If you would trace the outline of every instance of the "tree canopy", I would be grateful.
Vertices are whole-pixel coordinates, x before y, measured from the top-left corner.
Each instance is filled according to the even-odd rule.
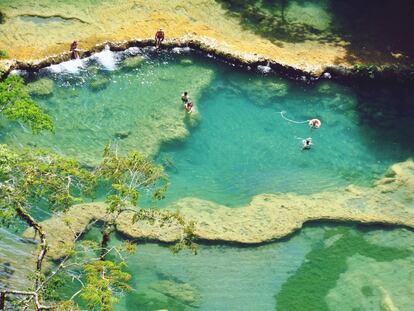
[[[43,111],[40,107],[30,96],[22,78],[16,75],[9,75],[4,81],[0,82],[0,112],[7,118],[14,121],[19,121],[25,124],[31,128],[33,133],[38,133],[43,130],[53,131],[54,129],[51,117]]]

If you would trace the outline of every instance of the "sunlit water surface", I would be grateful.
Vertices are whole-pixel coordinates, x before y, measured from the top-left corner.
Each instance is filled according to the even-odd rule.
[[[246,72],[180,51],[181,54],[160,54],[135,50],[132,54],[142,54],[146,61],[134,66],[123,66],[124,55],[105,51],[89,61],[58,65],[26,78],[30,81],[44,77],[54,80],[53,95],[35,98],[52,115],[56,126],[56,133],[32,136],[26,128],[2,121],[1,141],[17,145],[49,148],[93,165],[99,161],[104,145],[110,141],[115,142],[121,152],[140,150],[152,154],[158,163],[165,165],[170,178],[170,185],[166,200],[158,205],[165,206],[170,202],[188,196],[214,201],[232,207],[245,205],[255,194],[286,192],[305,194],[341,189],[351,183],[369,187],[373,180],[382,175],[390,164],[407,159],[414,152],[414,140],[412,128],[413,112],[406,108],[411,97],[393,90],[383,89],[361,92],[327,81],[312,85],[259,74],[254,70]],[[117,310],[351,310],[376,310],[391,308],[390,303],[402,310],[413,310],[414,293],[408,289],[413,280],[413,232],[404,229],[386,230],[320,225],[310,226],[284,241],[257,247],[201,246],[197,256],[182,253],[174,257],[166,247],[149,244],[139,246],[137,253],[128,259],[134,291],[122,298]],[[187,88],[194,100],[196,111],[193,115],[185,115],[179,94]],[[323,122],[320,129],[312,130],[304,123],[294,123],[281,118],[281,110],[287,118],[300,122],[317,117]],[[2,247],[2,265],[14,260],[6,242]],[[314,143],[312,150],[302,151],[301,140],[311,136]],[[187,299],[178,297],[174,289],[188,290]],[[92,231],[87,238],[95,238],[98,231]]]

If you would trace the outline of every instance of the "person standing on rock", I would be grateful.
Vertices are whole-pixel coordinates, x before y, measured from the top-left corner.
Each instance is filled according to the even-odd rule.
[[[70,47],[71,54],[71,58],[74,59],[79,59],[80,57],[79,58],[79,53],[77,47],[77,41],[73,41]]]
[[[165,35],[163,29],[161,28],[156,32],[155,37],[155,44],[157,49],[159,48],[161,44],[164,40]]]

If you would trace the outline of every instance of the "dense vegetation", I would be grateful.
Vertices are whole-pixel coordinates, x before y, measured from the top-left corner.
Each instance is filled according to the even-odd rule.
[[[0,82],[0,113],[10,120],[22,122],[30,127],[34,133],[38,133],[43,130],[53,131],[53,125],[51,117],[42,111],[42,110],[31,98],[22,78],[18,76],[9,76],[2,82]]]
[[[91,310],[113,310],[113,304],[117,302],[117,296],[128,289],[129,274],[123,271],[126,264],[124,254],[135,250],[134,245],[127,242],[119,247],[111,247],[109,243],[111,234],[114,229],[115,218],[125,211],[134,213],[130,223],[134,223],[139,220],[150,221],[158,220],[161,224],[172,223],[182,227],[183,231],[182,239],[173,250],[179,250],[185,247],[195,248],[192,238],[192,224],[186,224],[179,214],[156,210],[137,208],[140,192],[152,193],[153,200],[163,199],[167,184],[167,178],[162,167],[154,164],[137,151],[121,157],[115,147],[108,145],[104,150],[102,163],[94,168],[87,168],[77,161],[48,151],[30,148],[14,149],[6,145],[0,145],[0,217],[2,225],[10,226],[17,223],[32,227],[36,233],[39,241],[31,288],[26,291],[5,288],[0,289],[0,310],[7,308],[25,309],[29,307],[39,310],[79,310],[79,300]],[[44,263],[48,250],[48,234],[32,212],[33,207],[41,206],[53,214],[66,210],[72,205],[87,199],[94,199],[97,188],[108,185],[106,220],[102,226],[102,237],[100,243],[88,241],[77,243],[54,269],[44,269]],[[0,84],[0,112],[9,119],[19,121],[31,127],[34,134],[44,130],[54,131],[52,121],[30,97],[21,77],[10,76]],[[74,265],[77,272],[76,277],[70,276],[79,283],[73,293],[64,295],[59,291]],[[84,256],[87,251],[90,255]]]

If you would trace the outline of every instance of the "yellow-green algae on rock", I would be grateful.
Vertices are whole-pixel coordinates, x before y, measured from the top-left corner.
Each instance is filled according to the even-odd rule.
[[[53,92],[54,84],[53,80],[47,78],[43,78],[36,81],[27,84],[27,88],[29,92],[31,95],[40,96],[47,96],[52,94]]]
[[[321,220],[368,223],[377,223],[406,226],[414,229],[414,161],[410,160],[392,165],[385,177],[377,181],[372,188],[355,187],[351,185],[342,191],[332,192],[323,192],[307,196],[294,194],[262,194],[254,197],[246,207],[236,208],[231,208],[211,202],[194,198],[184,198],[172,204],[167,208],[174,210],[178,209],[185,219],[195,221],[195,233],[198,239],[221,242],[232,242],[248,244],[256,244],[282,238],[302,227],[305,222]],[[104,203],[92,203],[76,205],[60,216],[41,222],[48,234],[49,248],[48,256],[52,259],[57,259],[65,255],[66,251],[73,246],[75,235],[85,230],[88,224],[94,220],[102,219],[105,215],[106,207]],[[142,222],[131,225],[131,214],[126,212],[120,215],[117,219],[116,225],[117,231],[129,237],[137,239],[147,239],[165,242],[174,242],[180,238],[181,232],[179,228],[173,225],[159,226],[159,223],[150,224]],[[34,236],[31,230],[26,230],[25,237]]]
[[[171,38],[199,41],[213,49],[240,56],[245,59],[258,60],[262,57],[274,60],[279,64],[303,70],[311,73],[320,74],[326,67],[338,65],[350,66],[346,58],[346,41],[339,38],[334,42],[321,42],[317,40],[306,40],[302,42],[275,42],[265,38],[245,28],[237,17],[231,15],[215,0],[195,0],[191,1],[181,0],[164,1],[154,0],[139,0],[97,1],[87,0],[80,2],[45,0],[15,0],[11,2],[3,0],[0,3],[0,9],[6,16],[5,23],[0,25],[0,49],[6,49],[11,57],[20,60],[37,60],[50,55],[67,52],[72,41],[78,40],[80,49],[90,49],[99,43],[106,41],[130,40],[136,38],[153,38],[158,27],[163,27],[166,34],[167,41]],[[296,5],[287,17],[290,21],[295,15],[304,13]]]

